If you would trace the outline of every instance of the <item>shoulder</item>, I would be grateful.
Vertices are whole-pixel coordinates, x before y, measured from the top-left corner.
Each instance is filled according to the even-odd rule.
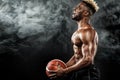
[[[93,41],[94,40],[97,33],[93,28],[88,28],[86,29],[81,29],[79,33],[80,39],[84,42]]]
[[[96,32],[94,28],[88,27],[89,28],[81,29],[80,32],[86,33],[90,33],[88,32],[92,33],[90,32]]]

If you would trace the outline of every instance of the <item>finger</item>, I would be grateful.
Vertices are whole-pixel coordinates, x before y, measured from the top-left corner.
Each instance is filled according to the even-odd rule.
[[[53,77],[57,75],[55,74],[50,74],[49,77]]]
[[[50,79],[54,79],[58,77],[56,76],[52,77],[50,77]]]
[[[56,72],[47,72],[50,74],[56,74]]]
[[[50,73],[56,73],[58,71],[56,70],[49,70],[46,66],[46,71]]]
[[[55,73],[59,70],[48,70],[48,69],[46,70],[50,73]]]

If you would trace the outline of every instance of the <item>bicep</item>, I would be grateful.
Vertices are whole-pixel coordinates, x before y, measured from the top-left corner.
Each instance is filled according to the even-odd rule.
[[[82,53],[83,57],[90,56],[92,55],[92,50],[93,46],[92,42],[89,42],[86,44],[83,43],[82,48]]]
[[[92,32],[87,32],[83,35],[82,42],[83,42],[82,47],[82,53],[83,57],[90,56],[92,56],[92,54],[94,51],[94,47],[95,43],[94,45],[95,41],[94,42],[95,38],[95,32],[91,31]]]

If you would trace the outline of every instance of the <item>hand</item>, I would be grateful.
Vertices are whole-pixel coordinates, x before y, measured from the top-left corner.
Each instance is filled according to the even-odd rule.
[[[58,70],[54,71],[49,71],[49,73],[52,74],[48,76],[52,79],[53,78],[55,78],[65,75],[65,72],[63,68],[61,66]]]

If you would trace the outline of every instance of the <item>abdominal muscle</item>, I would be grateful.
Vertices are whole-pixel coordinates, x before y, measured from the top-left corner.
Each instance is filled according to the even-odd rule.
[[[82,53],[81,49],[74,45],[74,47],[73,45],[74,51],[75,63],[79,61],[82,57]]]

